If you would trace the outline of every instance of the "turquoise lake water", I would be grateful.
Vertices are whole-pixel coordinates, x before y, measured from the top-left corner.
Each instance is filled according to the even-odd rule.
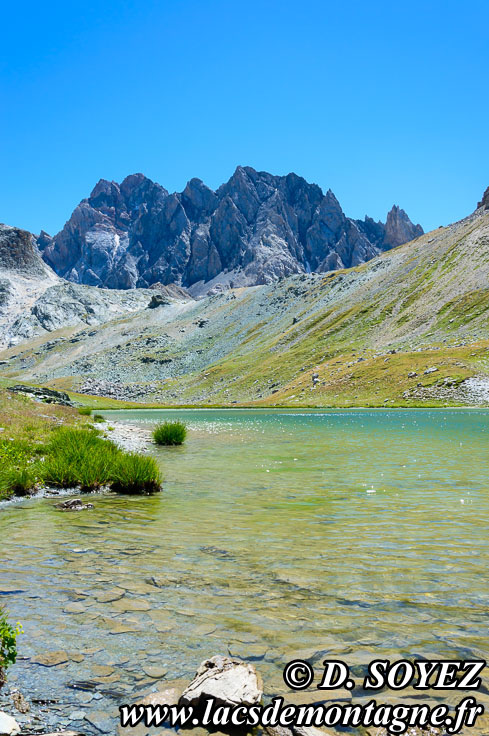
[[[326,657],[346,660],[359,680],[371,658],[488,658],[489,412],[482,410],[375,410],[322,412],[253,410],[103,411],[108,420],[147,424],[179,417],[190,429],[183,447],[153,449],[165,475],[163,493],[153,497],[95,496],[93,512],[66,515],[53,509],[54,499],[40,499],[4,506],[0,513],[0,536],[8,541],[0,567],[0,587],[14,617],[22,620],[27,635],[21,640],[23,659],[12,670],[12,677],[44,691],[56,691],[69,708],[93,710],[97,691],[96,709],[113,713],[121,699],[155,685],[154,666],[167,669],[166,679],[189,678],[205,657],[228,652],[252,660],[263,676],[267,695],[286,691],[280,674],[286,661],[301,656],[319,664]],[[38,655],[55,651],[66,652],[67,661],[48,669],[32,662]],[[80,681],[93,684],[82,692],[68,686]],[[459,700],[454,694],[436,694],[444,702]],[[354,701],[364,694],[354,690]]]

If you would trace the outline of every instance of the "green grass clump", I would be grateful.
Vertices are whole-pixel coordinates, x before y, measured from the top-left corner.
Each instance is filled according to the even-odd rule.
[[[90,416],[92,411],[91,408],[87,407],[79,407],[78,410],[78,414],[84,416]]]
[[[21,467],[8,467],[0,472],[0,498],[8,498],[13,495],[18,496],[25,496],[29,494],[36,485],[38,481],[38,474],[35,466],[25,465]]]
[[[54,432],[53,438],[48,446],[42,474],[45,483],[63,487],[79,486],[82,491],[94,491],[105,485],[120,493],[152,493],[160,490],[161,480],[158,466],[153,458],[135,453],[129,453],[119,449],[113,442],[100,437],[98,431],[91,429],[81,429],[63,428]]]
[[[160,474],[157,464],[154,458],[136,453],[129,453],[125,452],[120,454],[116,463],[112,470],[111,481],[111,486],[114,491],[121,493],[154,493],[160,490],[161,481]]]
[[[40,446],[35,445],[28,439],[19,439],[9,438],[0,441],[0,500],[7,499],[14,495],[25,496],[36,486],[39,480],[39,459],[37,455]]]
[[[156,444],[161,445],[180,445],[185,441],[187,430],[186,425],[179,421],[166,421],[156,426],[153,432],[153,438]]]
[[[100,414],[94,414],[93,417],[93,421],[97,423],[100,423],[105,421],[104,417]]]
[[[43,479],[45,483],[62,487],[80,486],[82,491],[92,491],[110,483],[110,470],[121,451],[111,442],[102,440],[95,431],[87,429],[62,428],[54,432],[51,440],[46,449],[46,456],[43,466]]]

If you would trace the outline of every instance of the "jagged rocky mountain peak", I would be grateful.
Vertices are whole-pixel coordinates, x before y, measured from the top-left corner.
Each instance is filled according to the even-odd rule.
[[[331,189],[324,194],[320,187],[293,173],[278,176],[246,166],[238,166],[228,181],[214,191],[198,178],[191,179],[182,192],[170,194],[159,184],[139,173],[129,175],[120,183],[101,179],[87,199],[82,200],[61,232],[52,238],[39,236],[38,243],[46,262],[60,275],[74,282],[123,289],[149,286],[157,281],[166,284],[174,282],[200,293],[217,287],[256,285],[295,273],[347,267],[366,261],[383,251],[421,234],[422,228],[414,226],[401,208],[393,208],[385,225],[367,218],[363,221],[348,219]]]

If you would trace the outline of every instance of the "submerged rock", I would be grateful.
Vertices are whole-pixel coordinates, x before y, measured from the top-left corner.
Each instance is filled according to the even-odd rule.
[[[71,730],[69,731],[59,731],[43,734],[43,736],[83,736],[81,733],[72,731]]]
[[[21,692],[17,690],[12,692],[12,701],[14,706],[18,712],[24,714],[30,711],[30,707]]]
[[[173,680],[165,683],[166,687],[164,689],[149,693],[139,702],[143,705],[150,705],[154,706],[163,705],[177,705],[184,689],[186,683],[182,680]]]
[[[38,656],[32,659],[31,658],[31,663],[40,665],[46,667],[51,667],[66,663],[69,659],[68,654],[63,650],[58,651],[50,652]]]
[[[183,705],[190,705],[197,707],[205,700],[212,697],[220,703],[233,706],[241,704],[248,705],[258,704],[262,700],[263,690],[261,678],[252,665],[236,659],[217,655],[205,661],[198,668],[195,678],[184,691],[179,702]]]
[[[88,503],[84,504],[81,499],[77,498],[75,499],[71,499],[60,503],[54,504],[55,508],[64,511],[80,511],[94,508],[94,504]]]

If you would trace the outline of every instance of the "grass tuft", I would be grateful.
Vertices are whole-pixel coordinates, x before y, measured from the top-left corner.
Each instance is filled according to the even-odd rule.
[[[92,411],[91,408],[87,407],[79,407],[78,410],[77,409],[79,415],[86,416],[90,416]]]
[[[156,444],[161,445],[180,445],[185,441],[187,430],[186,425],[179,421],[167,421],[157,425],[153,432],[153,438]]]
[[[63,487],[80,486],[82,491],[92,491],[110,483],[110,470],[118,455],[121,451],[111,442],[101,439],[96,432],[85,429],[62,428],[54,432],[52,439],[47,448],[47,454],[43,469],[43,479],[45,483]]]
[[[115,492],[132,494],[137,493],[154,493],[160,490],[161,484],[161,479],[159,470],[156,462],[154,458],[136,453],[121,453],[112,471],[111,487]]]
[[[12,495],[19,496],[27,496],[37,484],[38,480],[38,475],[36,472],[36,467],[26,465],[22,467],[7,467],[0,472],[0,498],[4,497],[8,497]]]

